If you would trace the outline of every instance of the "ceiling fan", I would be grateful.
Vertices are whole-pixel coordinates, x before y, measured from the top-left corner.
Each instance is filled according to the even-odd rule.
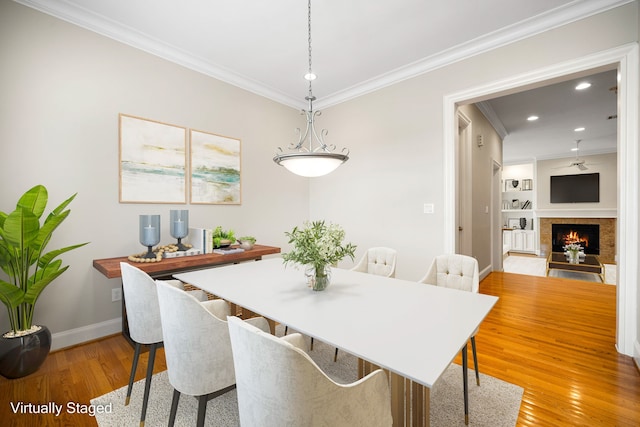
[[[574,166],[578,168],[580,170],[586,170],[588,169],[585,164],[585,160],[579,158],[579,144],[581,140],[576,140],[576,158],[570,163],[569,167],[573,167]]]

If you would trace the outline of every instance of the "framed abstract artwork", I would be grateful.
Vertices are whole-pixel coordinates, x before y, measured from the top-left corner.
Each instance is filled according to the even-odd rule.
[[[190,174],[191,190],[190,195],[192,204],[241,204],[241,141],[238,139],[190,129],[190,139],[191,169]]]
[[[187,199],[186,194],[186,128],[137,117],[119,114],[119,125],[120,203],[186,203]]]

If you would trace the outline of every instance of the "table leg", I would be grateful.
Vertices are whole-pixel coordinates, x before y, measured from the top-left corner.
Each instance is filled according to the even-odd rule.
[[[428,427],[430,424],[430,389],[411,381],[399,375],[385,370],[388,374],[391,394],[391,408],[394,427],[407,427],[411,426],[422,427]],[[379,368],[369,362],[359,359],[358,362],[358,372],[360,379]]]
[[[465,344],[462,350],[462,365],[463,383],[464,405],[465,421],[465,425],[468,425],[469,421],[468,395],[468,377],[467,373],[468,365],[467,344]]]

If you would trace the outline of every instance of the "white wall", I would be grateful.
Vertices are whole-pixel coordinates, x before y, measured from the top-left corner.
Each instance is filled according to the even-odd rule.
[[[71,214],[50,243],[50,248],[87,241],[89,245],[63,256],[70,269],[44,291],[36,307],[35,322],[46,324],[53,332],[56,347],[56,334],[80,328],[79,336],[92,337],[91,326],[119,318],[121,313],[120,302],[111,303],[111,288],[120,287],[119,279],[106,279],[92,267],[92,259],[122,256],[144,251],[138,241],[138,214],[157,213],[162,215],[162,244],[171,242],[168,226],[169,209],[189,209],[191,225],[232,228],[240,235],[251,234],[261,243],[285,247],[287,240],[283,234],[308,216],[308,181],[291,174],[271,161],[277,146],[285,144],[295,137],[294,128],[304,125],[298,111],[197,73],[10,1],[1,1],[0,9],[0,138],[2,149],[2,166],[0,170],[0,211],[12,211],[19,196],[31,186],[41,183],[49,189],[51,209],[76,191],[79,195],[71,205]],[[119,204],[118,129],[118,112],[239,138],[242,142],[242,206],[144,204]],[[8,330],[8,319],[3,308],[0,312],[0,330]],[[114,320],[103,331],[120,324]]]
[[[492,180],[494,161],[500,164],[502,163],[502,140],[490,123],[475,105],[466,105],[459,108],[471,121],[470,127],[471,137],[470,145],[471,161],[470,181],[472,202],[469,208],[471,212],[472,224],[472,256],[478,260],[480,272],[491,271],[492,259],[490,244],[492,238],[502,240],[499,226],[501,222],[501,212],[497,211],[497,217],[490,214],[495,208],[492,204]],[[498,199],[494,202],[500,203],[502,196],[499,187],[493,189],[494,195]],[[478,145],[478,138],[481,134],[482,138],[482,146]],[[495,219],[496,223],[492,223]]]
[[[633,354],[636,365],[640,370],[640,314],[636,318],[636,331],[638,331],[638,335],[636,338],[634,345],[634,350]],[[640,40],[640,14],[636,13],[636,29],[637,31],[636,35],[637,40]],[[640,292],[636,292],[636,307],[640,307]],[[640,263],[638,263],[636,267],[636,277],[640,277]],[[636,185],[635,189],[638,195],[640,195],[640,185]],[[640,92],[635,94],[638,99],[638,104],[640,104]],[[636,226],[636,234],[640,229],[640,222]],[[640,63],[635,65],[638,68],[640,68]],[[640,152],[637,154],[640,155]]]
[[[399,249],[397,277],[413,280],[419,279],[435,256],[443,252],[445,235],[443,214],[445,178],[443,140],[443,100],[446,95],[526,73],[530,70],[576,59],[589,54],[637,41],[637,2],[624,6],[538,35],[430,72],[326,109],[322,117],[322,126],[330,130],[330,140],[338,146],[347,146],[351,151],[351,159],[335,173],[311,182],[311,217],[330,217],[346,226],[348,235],[359,244],[358,254],[371,245],[382,244]],[[423,214],[424,202],[435,204],[435,214]],[[473,99],[468,102],[477,102],[483,99]]]

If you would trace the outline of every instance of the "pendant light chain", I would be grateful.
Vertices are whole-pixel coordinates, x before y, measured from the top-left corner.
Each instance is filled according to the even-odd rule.
[[[308,96],[310,100],[313,100],[312,87],[313,74],[312,67],[312,49],[311,26],[311,0],[308,0],[308,65],[309,87],[309,94]]]

